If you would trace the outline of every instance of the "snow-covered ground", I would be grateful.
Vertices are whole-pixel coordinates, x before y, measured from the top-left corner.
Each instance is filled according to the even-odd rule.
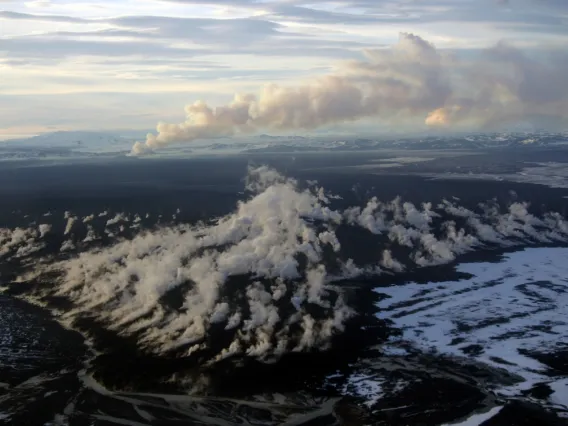
[[[493,417],[498,414],[503,407],[501,406],[497,406],[487,411],[482,413],[476,414],[463,421],[456,423],[448,423],[442,426],[479,426],[483,424],[487,420]]]
[[[490,180],[506,181],[518,183],[525,183],[543,185],[552,188],[568,188],[568,168],[564,162],[541,162],[537,163],[526,163],[526,167],[516,173],[459,173],[449,172],[432,174],[426,173],[422,175],[436,180]]]
[[[565,376],[554,377],[549,367],[528,356],[528,352],[547,353],[559,348],[568,341],[568,248],[528,248],[504,256],[500,263],[468,263],[459,265],[456,270],[473,275],[470,279],[455,281],[421,284],[413,282],[384,288],[377,288],[376,292],[390,296],[380,301],[378,317],[394,321],[395,327],[400,327],[404,331],[398,343],[410,344],[419,349],[455,357],[468,358],[495,367],[504,369],[523,378],[522,383],[495,389],[498,395],[517,396],[537,383],[545,383],[553,392],[549,398],[549,403],[561,409],[568,409],[568,381]]]

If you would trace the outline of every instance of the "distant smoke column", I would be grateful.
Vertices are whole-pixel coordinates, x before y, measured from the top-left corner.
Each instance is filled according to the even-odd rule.
[[[561,55],[535,59],[512,47],[502,43],[483,51],[480,55],[464,60],[458,55],[448,55],[417,35],[401,33],[398,41],[389,49],[372,49],[365,51],[365,60],[347,62],[338,68],[337,72],[306,83],[290,87],[270,84],[261,89],[258,94],[238,94],[230,104],[214,108],[200,100],[185,107],[186,120],[180,124],[158,123],[155,134],[148,134],[145,141],[134,143],[130,155],[139,155],[173,143],[191,142],[197,139],[209,139],[262,130],[279,131],[311,130],[330,124],[351,122],[370,117],[378,117],[385,124],[418,126],[423,129],[430,127],[438,129],[461,127],[477,130],[502,127],[507,124],[548,117],[565,127],[568,118],[564,112],[568,110],[568,61]]]
[[[132,149],[132,155],[138,155],[172,143],[227,136],[264,129],[282,131],[315,129],[329,124],[350,122],[377,115],[387,117],[407,114],[418,115],[422,123],[428,112],[443,106],[451,91],[443,77],[445,75],[442,58],[433,45],[414,35],[402,33],[398,42],[389,50],[367,51],[367,61],[351,61],[341,73],[324,76],[312,82],[294,87],[287,87],[271,84],[262,88],[258,96],[253,94],[236,95],[232,103],[214,109],[200,100],[186,107],[187,120],[179,124],[158,123],[157,134],[148,134],[145,142],[137,142]],[[403,83],[407,88],[401,91]],[[385,78],[385,74],[390,74],[390,78]]]
[[[41,239],[42,238],[48,233],[51,231],[52,225],[48,224],[41,224],[38,226],[38,230],[40,234]]]
[[[72,216],[68,216],[66,226],[64,231],[64,235],[68,235],[71,231],[75,222],[76,222],[77,218],[78,217]]]

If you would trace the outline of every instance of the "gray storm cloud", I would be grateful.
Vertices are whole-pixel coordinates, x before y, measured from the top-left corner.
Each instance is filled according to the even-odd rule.
[[[527,203],[515,202],[505,208],[492,201],[484,203],[473,211],[452,201],[444,200],[436,206],[426,202],[419,206],[397,197],[389,202],[373,197],[365,204],[340,211],[331,209],[329,202],[334,196],[315,183],[303,191],[297,182],[267,167],[250,168],[246,185],[253,195],[237,204],[233,212],[209,224],[179,225],[142,231],[130,239],[116,238],[110,246],[96,246],[97,237],[90,223],[74,223],[87,229],[87,236],[81,240],[68,233],[60,249],[63,254],[26,263],[26,257],[43,248],[46,228],[0,229],[0,259],[19,259],[30,267],[18,281],[53,282],[54,275],[59,277],[52,287],[42,284],[34,296],[42,300],[54,295],[67,298],[74,306],[60,315],[66,323],[85,316],[97,319],[104,326],[122,335],[135,337],[141,347],[156,353],[176,350],[189,355],[207,347],[207,339],[213,327],[235,333],[232,341],[205,361],[211,363],[236,355],[272,360],[288,352],[327,349],[334,335],[343,331],[347,321],[357,314],[346,302],[341,285],[342,280],[362,276],[378,276],[385,273],[394,274],[415,268],[452,262],[460,254],[483,248],[558,242],[568,242],[568,223],[560,214],[550,212],[538,217],[530,213]],[[340,227],[360,227],[377,238],[377,258],[369,264],[360,264],[342,255],[342,242],[336,231]],[[163,302],[164,296],[181,288],[181,309],[173,309]],[[315,318],[310,306],[323,313]],[[66,213],[67,221],[76,217]],[[76,250],[76,256],[66,254]]]
[[[478,130],[522,122],[540,122],[547,117],[561,124],[566,124],[568,116],[568,55],[564,52],[541,51],[531,56],[503,43],[482,51],[474,57],[454,54],[437,49],[434,45],[413,34],[401,33],[398,42],[389,48],[364,51],[365,59],[343,63],[337,72],[297,86],[265,85],[258,94],[237,94],[231,103],[223,106],[213,107],[200,100],[185,107],[186,121],[176,124],[160,122],[157,126],[157,134],[149,133],[145,142],[136,142],[131,151],[131,155],[139,155],[167,145],[255,132],[261,130],[287,131],[309,130],[332,124],[352,122],[369,117],[376,117],[387,124],[409,124],[443,129],[469,128]]]

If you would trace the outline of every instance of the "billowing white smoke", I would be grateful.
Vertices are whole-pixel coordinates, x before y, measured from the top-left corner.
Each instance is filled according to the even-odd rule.
[[[67,240],[63,242],[60,248],[60,252],[64,252],[71,251],[76,249],[76,247],[72,240]]]
[[[68,235],[71,231],[74,225],[77,220],[77,217],[72,215],[72,213],[68,211],[64,212],[64,217],[67,221],[66,226],[64,231],[64,235]]]
[[[107,219],[106,226],[111,226],[119,223],[120,222],[128,222],[129,220],[128,216],[122,213],[117,213],[114,217],[108,220]]]
[[[52,225],[48,224],[41,224],[38,226],[38,230],[40,234],[40,238],[43,238],[46,234],[50,232],[52,228]]]
[[[87,223],[92,221],[96,215],[92,214],[84,217],[83,218],[83,223]]]
[[[401,263],[395,259],[394,259],[390,250],[386,249],[383,252],[383,256],[381,260],[380,261],[380,266],[389,270],[391,270],[397,272],[401,272],[405,270],[405,266]]]
[[[96,232],[93,227],[89,226],[87,226],[87,234],[83,240],[83,242],[90,242],[98,240],[100,238],[96,233]]]
[[[18,258],[27,256],[42,249],[44,247],[44,243],[36,239],[41,238],[48,232],[51,227],[48,225],[39,225],[39,231],[33,228],[24,229],[22,228],[9,229],[5,228],[0,228],[0,259],[13,257]]]
[[[240,348],[247,354],[257,356],[277,355],[286,350],[300,350],[325,347],[334,333],[342,329],[344,320],[352,314],[339,293],[332,303],[327,296],[338,289],[329,288],[326,269],[322,265],[323,245],[329,245],[332,250],[339,250],[339,242],[331,228],[318,234],[311,222],[315,220],[337,225],[342,221],[341,214],[331,210],[319,199],[326,195],[318,191],[298,191],[295,181],[285,178],[268,168],[250,169],[248,187],[260,192],[248,201],[239,203],[236,211],[210,226],[194,227],[183,226],[142,234],[129,241],[123,241],[112,247],[80,254],[78,258],[55,265],[65,273],[58,294],[70,297],[78,307],[68,315],[75,316],[85,312],[97,312],[100,319],[124,334],[140,332],[140,342],[158,352],[188,346],[188,352],[195,350],[191,345],[199,345],[212,324],[225,323],[226,329],[241,328],[231,349]],[[238,304],[221,298],[230,278],[250,273],[255,280],[243,290],[248,302],[248,315],[243,312]],[[161,298],[175,287],[192,283],[185,296],[183,311],[169,312],[161,302]],[[329,316],[323,319],[312,318],[305,308],[311,303],[328,310]],[[296,311],[292,298],[300,309],[294,316],[282,316],[281,309]],[[304,330],[295,338],[289,334],[295,324]],[[300,270],[299,255],[303,255],[307,264],[305,270]]]
[[[335,123],[351,122],[368,117],[377,117],[387,123],[427,126],[438,128],[494,128],[508,124],[548,118],[555,119],[558,124],[566,124],[568,107],[568,62],[563,55],[548,55],[545,60],[538,61],[503,43],[480,53],[477,58],[460,59],[459,55],[452,55],[439,50],[418,36],[402,32],[398,42],[390,48],[364,51],[367,60],[346,62],[336,74],[324,76],[314,81],[293,87],[271,84],[262,88],[259,94],[237,94],[230,104],[213,108],[201,100],[185,107],[186,120],[178,124],[160,122],[157,126],[157,134],[148,134],[144,142],[136,142],[130,153],[137,155],[174,143],[229,136],[239,133],[248,133],[260,130],[292,131],[313,129]]]
[[[513,203],[504,214],[493,201],[480,206],[475,212],[445,200],[435,208],[428,202],[418,206],[398,198],[386,203],[373,197],[363,208],[355,207],[340,211],[331,210],[328,201],[332,197],[316,185],[302,191],[295,180],[286,178],[270,168],[260,167],[248,170],[247,188],[255,193],[248,200],[238,203],[235,211],[207,225],[183,225],[140,233],[131,240],[118,241],[113,245],[80,253],[77,257],[52,263],[45,272],[59,271],[60,277],[54,292],[70,299],[76,308],[63,314],[70,319],[89,315],[120,334],[135,336],[141,345],[155,352],[177,350],[189,354],[206,347],[212,328],[234,332],[234,339],[208,361],[213,362],[238,354],[261,358],[277,357],[287,352],[327,348],[333,335],[342,331],[346,322],[354,314],[342,295],[340,280],[370,274],[399,273],[407,269],[451,262],[458,255],[488,244],[502,246],[517,244],[558,242],[568,242],[568,224],[559,214],[549,213],[539,219],[528,212],[526,203]],[[344,256],[336,230],[340,227],[361,227],[388,244],[371,264],[359,265]],[[34,243],[38,231],[17,229],[0,233],[0,243],[3,251]],[[174,289],[183,300],[179,308],[172,307],[165,300]],[[73,242],[69,239],[61,246],[62,251],[74,249]],[[406,253],[404,262],[392,254],[398,250]]]

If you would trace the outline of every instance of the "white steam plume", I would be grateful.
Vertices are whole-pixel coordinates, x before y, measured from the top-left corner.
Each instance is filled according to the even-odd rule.
[[[332,210],[327,201],[329,197],[322,188],[313,187],[302,191],[295,180],[286,178],[268,167],[249,169],[247,187],[255,192],[248,200],[239,202],[234,212],[218,219],[212,225],[183,225],[142,232],[130,240],[121,240],[108,247],[90,249],[71,259],[64,258],[47,266],[34,265],[34,271],[60,273],[54,294],[69,298],[75,308],[63,314],[71,319],[87,315],[97,318],[103,325],[121,334],[136,336],[140,345],[155,352],[178,350],[187,355],[205,347],[212,328],[234,332],[232,340],[208,361],[213,362],[237,354],[265,359],[280,356],[287,352],[327,348],[334,334],[341,333],[347,320],[355,314],[345,302],[339,280],[364,275],[377,275],[384,272],[399,273],[408,269],[451,262],[460,254],[481,247],[568,241],[568,223],[557,213],[548,213],[539,218],[528,212],[528,204],[515,202],[504,211],[494,202],[485,203],[473,211],[446,200],[434,208],[429,202],[418,206],[397,198],[387,203],[373,198],[362,208],[354,207],[341,211]],[[379,257],[369,264],[358,265],[351,259],[343,260],[342,243],[335,229],[342,227],[361,227],[376,237]],[[37,229],[0,230],[0,254],[16,254],[20,247],[33,247],[38,237]],[[182,308],[176,309],[163,302],[165,296],[175,289],[183,299]],[[69,239],[61,247],[61,251],[73,250],[73,244]],[[50,289],[43,288],[45,295],[53,294]]]
[[[67,240],[63,242],[60,248],[60,252],[65,252],[75,250],[76,247],[72,240]]]
[[[114,217],[108,220],[107,219],[106,226],[109,226],[114,225],[120,222],[127,222],[129,221],[129,217],[123,213],[117,213]]]
[[[72,216],[69,212],[66,212],[65,217],[67,220],[66,226],[64,231],[64,235],[68,235],[71,231],[74,225],[77,220],[77,218],[76,216]]]
[[[250,170],[249,187],[262,191],[248,201],[239,204],[236,212],[221,219],[215,226],[197,228],[184,226],[139,235],[130,241],[124,241],[109,248],[83,253],[78,258],[55,265],[65,273],[58,293],[70,297],[78,307],[68,315],[74,316],[86,311],[97,310],[101,319],[122,333],[141,332],[141,343],[157,351],[169,350],[199,343],[206,335],[211,324],[225,322],[228,329],[235,328],[242,319],[241,344],[235,343],[231,348],[244,347],[248,355],[261,356],[273,355],[285,348],[276,335],[284,335],[292,324],[305,325],[301,318],[280,317],[281,306],[291,305],[292,295],[298,295],[303,301],[300,307],[303,312],[305,303],[317,304],[329,310],[330,318],[347,318],[352,314],[339,298],[333,303],[325,298],[330,290],[325,269],[321,265],[323,244],[338,250],[338,241],[331,229],[317,234],[312,228],[311,219],[339,224],[342,215],[331,210],[320,201],[317,193],[298,190],[295,182],[284,178],[268,168]],[[251,274],[261,280],[248,287],[244,293],[248,301],[250,314],[241,317],[241,309],[221,299],[227,280],[243,274]],[[309,333],[304,333],[301,345],[304,349],[322,347],[342,326],[338,320],[314,320]],[[186,311],[173,314],[166,311],[159,300],[165,293],[185,283],[193,283],[185,296]],[[297,258],[303,254],[307,261],[307,270],[301,272]],[[277,286],[266,286],[264,280],[275,282]],[[116,303],[116,294],[122,294],[120,303]],[[299,344],[290,339],[291,347]],[[217,250],[220,245],[226,249]]]
[[[95,215],[93,214],[86,216],[82,218],[83,223],[87,223],[92,221],[94,219]]]
[[[40,238],[42,238],[51,231],[52,227],[52,225],[50,224],[40,224],[38,227],[39,235],[40,233]]]
[[[100,239],[93,227],[87,225],[87,234],[83,240],[83,242],[91,242]]]
[[[17,257],[23,257],[37,251],[43,247],[43,244],[35,241],[39,234],[37,230],[33,228],[23,229],[25,228],[16,228],[12,230],[5,228],[0,228],[0,258],[8,258],[12,256]]]

